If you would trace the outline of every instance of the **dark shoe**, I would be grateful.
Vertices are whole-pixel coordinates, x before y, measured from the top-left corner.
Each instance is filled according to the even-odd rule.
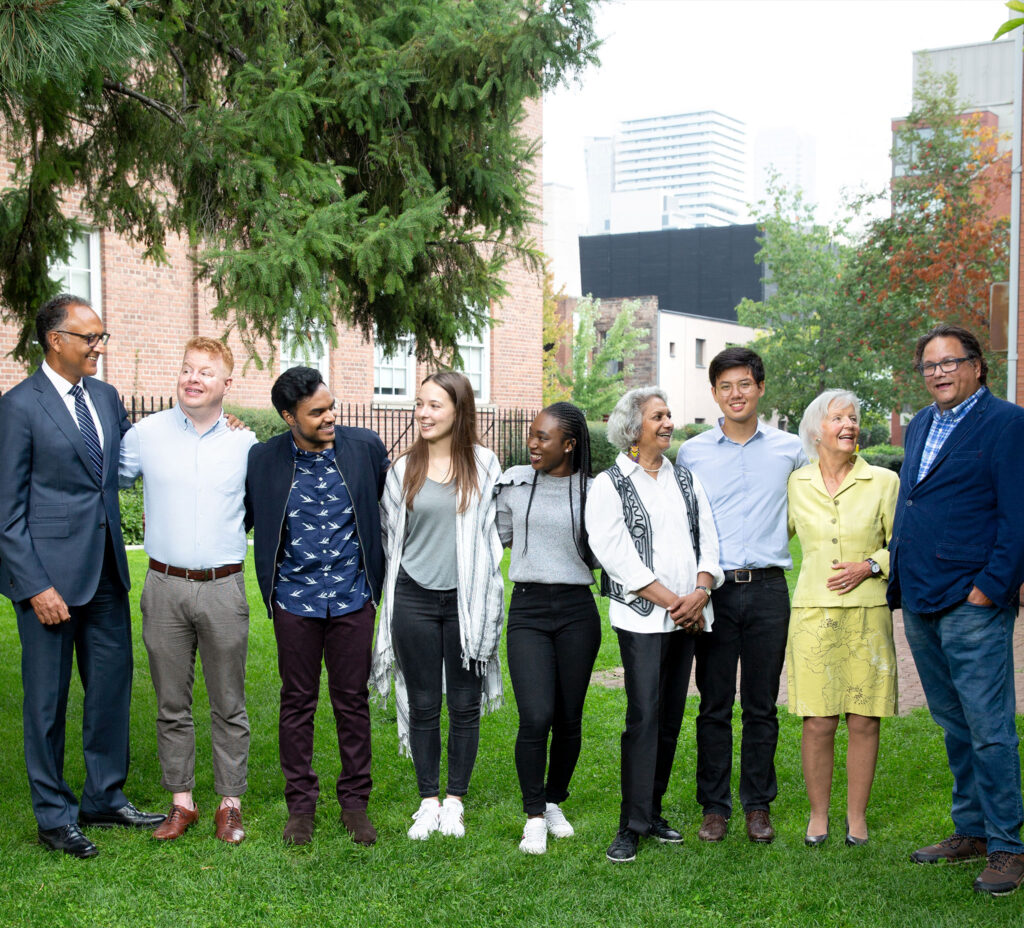
[[[994,896],[1008,895],[1016,891],[1024,880],[1024,853],[1019,854],[1003,851],[996,851],[988,855],[987,867],[973,883],[975,891],[987,893]]]
[[[619,829],[615,838],[606,853],[607,859],[612,862],[629,862],[635,860],[640,836],[635,832],[627,828]]]
[[[240,808],[232,806],[218,808],[215,814],[215,837],[223,842],[239,845],[245,836]]]
[[[804,842],[807,847],[815,847],[823,845],[827,840],[829,836],[828,832],[829,824],[827,819],[826,830],[825,834],[815,835],[810,835],[805,833]]]
[[[123,827],[151,829],[159,825],[165,820],[166,816],[160,813],[149,813],[140,811],[129,802],[119,809],[112,812],[100,813],[79,812],[79,824],[83,826],[98,827]]]
[[[953,835],[933,845],[919,849],[911,853],[910,858],[914,863],[936,863],[942,861],[950,863],[961,863],[987,856],[987,838],[960,835],[955,833]]]
[[[720,842],[726,837],[728,829],[728,820],[722,815],[715,813],[706,813],[703,818],[702,824],[697,833],[699,840],[707,842]]]
[[[845,842],[846,846],[864,846],[868,844],[868,837],[861,838],[852,835],[850,832],[848,818],[845,824],[846,829]]]
[[[649,836],[663,843],[678,844],[683,843],[684,838],[680,832],[670,826],[664,818],[659,816],[653,820]]]
[[[340,818],[342,824],[352,837],[355,843],[368,846],[373,845],[377,839],[377,832],[365,810],[342,810]]]
[[[747,835],[751,842],[768,844],[773,842],[776,834],[771,822],[768,810],[751,810],[745,814]]]
[[[97,848],[82,832],[76,822],[53,829],[38,829],[38,837],[40,844],[53,851],[60,851],[80,859],[85,859],[97,856],[99,852]]]
[[[158,840],[173,840],[182,836],[186,830],[196,823],[199,817],[198,805],[190,810],[172,803],[170,812],[159,826],[152,832],[152,837]]]
[[[311,813],[290,813],[283,834],[284,843],[300,846],[309,844],[312,838],[315,822],[315,815]]]

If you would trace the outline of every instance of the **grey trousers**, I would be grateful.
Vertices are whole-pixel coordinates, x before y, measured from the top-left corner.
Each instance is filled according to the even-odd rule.
[[[212,754],[215,790],[221,796],[240,796],[246,791],[250,730],[245,705],[244,685],[249,619],[243,572],[204,582],[194,582],[148,570],[142,594],[143,638],[149,657],[150,670],[157,698],[157,740],[163,787],[170,792],[184,792],[195,788],[195,738],[192,711],[196,651],[198,647],[210,705]]]

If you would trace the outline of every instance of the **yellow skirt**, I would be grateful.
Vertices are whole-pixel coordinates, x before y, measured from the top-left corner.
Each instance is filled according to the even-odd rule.
[[[824,717],[850,713],[874,717],[891,716],[897,712],[897,664],[893,640],[892,615],[886,606],[867,607],[794,607],[791,611],[786,656],[789,711],[800,716]]]

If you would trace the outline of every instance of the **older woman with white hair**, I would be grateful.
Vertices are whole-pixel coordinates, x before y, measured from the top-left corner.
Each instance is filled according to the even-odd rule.
[[[830,798],[834,764],[834,742],[840,716],[845,715],[848,732],[846,845],[867,844],[866,810],[876,767],[881,717],[895,714],[897,706],[897,671],[891,617],[886,601],[890,538],[899,482],[895,472],[870,465],[858,455],[860,404],[856,396],[845,390],[827,390],[812,401],[802,417],[799,433],[811,463],[793,472],[788,485],[789,531],[798,536],[804,555],[792,604],[786,657],[789,712],[803,716],[801,756],[811,813],[804,843],[817,847],[828,838]]]
[[[587,499],[585,515],[591,548],[603,567],[602,591],[610,597],[609,616],[619,640],[627,701],[626,723],[621,742],[621,805],[619,830],[606,855],[613,863],[635,860],[640,836],[648,835],[664,843],[680,843],[683,836],[662,817],[662,799],[668,784],[684,709],[694,650],[694,635],[712,626],[711,589],[720,586],[724,578],[718,562],[718,538],[707,497],[698,480],[684,467],[674,468],[665,455],[674,430],[665,392],[655,387],[631,390],[620,399],[608,420],[607,437],[620,451],[612,467],[596,477]]]

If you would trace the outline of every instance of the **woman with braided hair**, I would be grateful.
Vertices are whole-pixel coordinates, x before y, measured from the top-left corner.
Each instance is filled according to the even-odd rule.
[[[514,584],[508,620],[507,645],[508,667],[518,706],[520,720],[515,749],[515,761],[527,817],[519,850],[538,855],[546,851],[547,835],[566,838],[574,833],[559,805],[569,796],[569,785],[580,752],[582,710],[601,635],[599,616],[592,591],[591,557],[583,516],[590,478],[590,437],[582,410],[562,401],[543,409],[531,424],[528,443],[530,464],[510,467],[498,481],[497,525],[502,544],[511,548],[510,579]]]

